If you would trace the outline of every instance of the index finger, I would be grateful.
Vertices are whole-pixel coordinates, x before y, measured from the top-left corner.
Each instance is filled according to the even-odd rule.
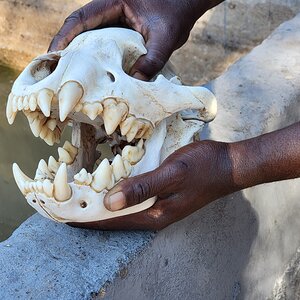
[[[123,14],[122,7],[120,1],[114,0],[109,1],[107,0],[99,0],[97,1],[93,1],[87,4],[79,9],[75,11],[69,16],[65,20],[63,25],[56,35],[55,35],[50,44],[48,51],[56,51],[61,50],[67,47],[70,42],[78,35],[83,32],[93,29],[100,26],[117,23]]]

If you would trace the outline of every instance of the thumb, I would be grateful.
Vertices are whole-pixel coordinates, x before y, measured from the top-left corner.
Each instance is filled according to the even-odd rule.
[[[176,49],[175,44],[168,35],[163,33],[163,29],[161,32],[149,32],[149,39],[146,43],[147,54],[141,56],[135,63],[131,69],[130,75],[138,79],[143,80],[149,80],[153,78],[164,66],[168,60],[175,49]]]
[[[164,192],[164,190],[168,185],[168,180],[165,176],[164,177],[160,167],[156,170],[134,177],[127,179],[122,181],[107,193],[104,199],[104,205],[108,210],[112,211],[116,211],[122,209],[141,203],[146,200],[150,198],[158,195]]]

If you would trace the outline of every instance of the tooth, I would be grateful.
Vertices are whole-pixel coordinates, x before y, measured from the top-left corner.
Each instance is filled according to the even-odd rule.
[[[59,92],[59,97],[58,95],[59,103],[59,114],[61,122],[63,122],[71,111],[72,111],[81,99],[84,93],[83,88],[78,82],[73,81],[69,81],[64,84]]]
[[[81,185],[90,185],[92,181],[92,179],[93,179],[91,174],[89,173],[83,168],[79,173],[74,176],[75,183]]]
[[[152,135],[154,130],[152,124],[148,129],[143,135],[142,138],[145,139],[149,139]]]
[[[141,130],[143,129],[143,123],[139,120],[135,120],[135,121],[132,125],[132,126],[126,135],[127,141],[130,142],[133,140],[140,131]]]
[[[54,142],[58,144],[60,143],[60,141],[61,133],[59,129],[57,128],[54,132]]]
[[[11,93],[8,98],[8,100],[6,108],[6,116],[9,124],[12,125],[14,122],[15,118],[17,114],[17,113],[13,111],[13,97],[14,97],[12,93]]]
[[[26,182],[33,182],[33,180],[25,175],[21,170],[17,164],[15,162],[13,165],[13,174],[16,182],[21,192],[25,195],[26,191],[25,190],[25,186],[24,186]]]
[[[142,147],[142,143],[138,146],[128,146],[130,145],[125,146],[123,150],[122,151],[122,157],[125,161],[125,159],[130,162],[131,165],[135,164],[141,160],[145,152],[143,148]],[[140,141],[142,141],[141,139]]]
[[[20,96],[18,99],[18,104],[17,102],[18,110],[19,111],[21,111],[23,108],[23,97]]]
[[[121,121],[120,127],[121,131],[121,135],[124,136],[126,135],[132,126],[136,119],[136,118],[132,116],[128,116],[122,123]]]
[[[29,107],[31,111],[35,111],[37,107],[37,100],[35,94],[31,94],[29,98]]]
[[[46,124],[47,127],[52,131],[54,131],[55,127],[56,129],[57,123],[56,119],[49,119]]]
[[[50,171],[45,160],[41,159],[38,165],[37,172],[36,170],[35,180],[40,180],[48,178],[53,179],[53,176]]]
[[[19,97],[18,96],[14,96],[12,100],[12,104],[13,112],[17,112],[18,110],[18,99]]]
[[[108,159],[104,159],[93,174],[93,180],[91,184],[91,186],[96,192],[100,192],[105,189],[111,189],[114,185],[114,178],[111,165],[109,163]]]
[[[76,110],[74,111],[78,113],[79,112],[83,109],[83,104],[82,103],[78,103],[75,107],[74,110]]]
[[[58,150],[59,158],[59,162],[66,163],[68,165],[72,164],[74,160],[71,156],[68,151],[67,151],[63,148],[59,147]]]
[[[29,110],[29,101],[28,96],[26,96],[24,97],[23,106],[24,110]]]
[[[43,190],[46,195],[46,196],[51,197],[53,197],[53,191],[54,187],[52,182],[50,180],[46,179],[43,183]]]
[[[143,124],[143,125],[142,129],[138,132],[135,138],[140,139],[138,138],[143,138],[143,137],[149,129],[149,128],[153,128],[152,127],[151,123],[145,120],[140,120]]]
[[[47,126],[43,125],[45,126],[42,126],[42,128],[39,137],[40,135],[40,138],[44,140],[50,130],[49,130]]]
[[[36,184],[36,192],[43,193],[43,183],[41,181],[37,181]]]
[[[78,153],[78,148],[77,148],[70,143],[69,141],[65,141],[64,146],[63,144],[63,149],[67,151],[72,158],[74,160],[76,157]]]
[[[103,117],[105,129],[107,134],[109,135],[113,133],[117,128],[120,123],[124,120],[128,112],[128,108],[126,104],[121,102],[122,103],[116,104],[116,101],[112,99],[109,99],[104,101],[104,106]]]
[[[127,160],[123,160],[124,166],[125,166],[126,174],[126,178],[129,177],[130,174],[132,170],[132,166]]]
[[[116,182],[120,180],[122,178],[127,178],[127,172],[125,167],[124,164],[122,157],[118,154],[114,159],[112,163],[113,172],[115,179]]]
[[[56,200],[61,202],[66,201],[70,199],[72,194],[72,191],[67,181],[67,167],[65,163],[63,163],[59,168],[55,177],[54,182],[54,197]]]
[[[51,108],[51,104],[54,94],[53,90],[47,89],[46,88],[39,91],[37,99],[37,102],[41,110],[46,117],[48,117],[50,116]]]
[[[37,119],[39,115],[39,113],[37,112],[24,112],[24,113],[26,116],[28,120],[29,124],[33,123],[35,119]]]
[[[54,133],[50,130],[49,130],[45,138],[44,137],[44,141],[50,146],[53,146],[55,141],[55,137]]]
[[[51,172],[56,173],[57,173],[57,171],[59,168],[60,164],[55,160],[53,156],[50,156],[48,162],[48,167]]]
[[[30,127],[34,136],[37,137],[39,137],[40,133],[41,133],[42,127],[41,121],[37,118],[36,119],[35,118],[31,124],[30,122]]]
[[[82,111],[85,115],[86,114],[91,120],[95,120],[98,115],[102,113],[103,109],[102,105],[99,103],[86,103],[83,108]]]

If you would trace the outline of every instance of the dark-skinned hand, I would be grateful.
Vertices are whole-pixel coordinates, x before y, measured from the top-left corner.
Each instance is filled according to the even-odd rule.
[[[184,44],[187,40],[191,30],[198,18],[204,14],[207,10],[223,1],[221,0],[181,0],[177,1],[171,0],[95,0],[82,7],[73,13],[65,20],[64,24],[52,41],[48,51],[63,50],[76,36],[85,31],[108,26],[118,26],[131,28],[142,34],[146,42],[147,54],[139,58],[132,68],[130,74],[138,79],[147,80],[151,79],[157,72],[161,70],[173,52]]]

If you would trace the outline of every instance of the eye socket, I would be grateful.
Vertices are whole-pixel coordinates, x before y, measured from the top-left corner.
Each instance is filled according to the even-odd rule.
[[[107,72],[108,77],[109,77],[112,82],[115,82],[115,77],[111,72]]]
[[[81,209],[82,208],[86,208],[87,206],[87,205],[86,201],[82,201],[80,204]]]
[[[42,61],[36,65],[35,66],[31,71],[32,76],[35,78],[36,82],[38,82],[44,79],[54,72],[59,62],[60,57],[58,56],[54,56],[53,59],[49,60],[46,60]]]

